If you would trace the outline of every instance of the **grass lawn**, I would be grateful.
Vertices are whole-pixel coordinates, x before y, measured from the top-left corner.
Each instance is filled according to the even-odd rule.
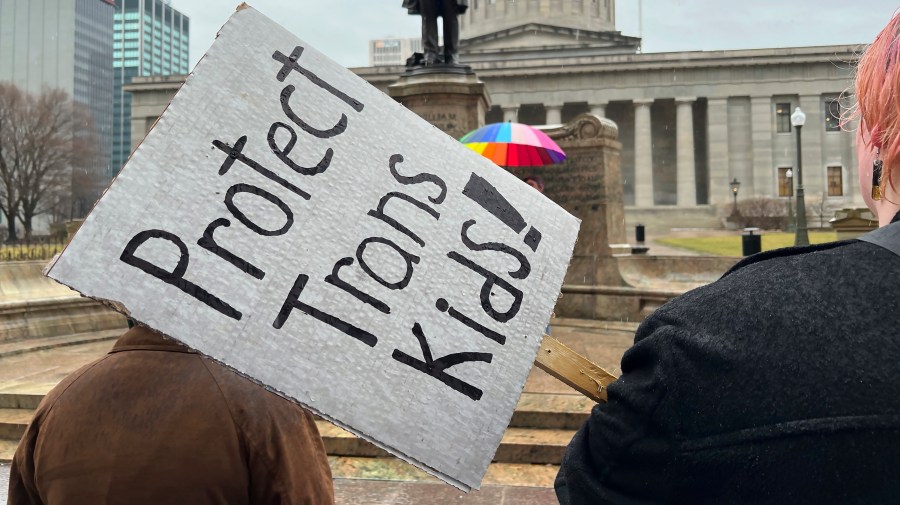
[[[740,235],[731,236],[689,237],[669,237],[656,239],[655,242],[668,246],[699,252],[704,254],[722,256],[742,256],[742,239]],[[794,246],[795,234],[783,232],[762,232],[762,251]],[[810,243],[815,244],[829,242],[837,240],[835,231],[831,231],[809,232]]]

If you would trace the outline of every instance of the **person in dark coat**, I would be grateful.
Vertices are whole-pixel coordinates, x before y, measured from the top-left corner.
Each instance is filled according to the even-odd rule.
[[[173,340],[147,328],[135,327],[120,338],[107,356],[76,371],[55,387],[41,402],[16,451],[10,471],[8,505],[153,504],[333,504],[333,484],[324,446],[310,413]]]
[[[464,14],[468,7],[468,0],[403,0],[402,6],[407,9],[409,15],[422,15],[422,39],[425,64],[430,65],[440,62],[453,65],[459,64],[458,50],[459,44],[459,28],[458,15]],[[439,15],[443,21],[444,52],[442,61],[438,57],[438,38],[437,19]]]
[[[861,239],[765,252],[743,260],[715,283],[692,291],[661,307],[639,326],[633,347],[622,357],[622,377],[608,388],[608,403],[597,406],[568,446],[555,485],[560,504],[859,504],[896,503],[900,498],[900,284],[900,196],[891,169],[900,165],[900,96],[893,87],[900,79],[900,18],[895,17],[859,62],[856,88],[861,124],[858,133],[860,188],[882,227]]]

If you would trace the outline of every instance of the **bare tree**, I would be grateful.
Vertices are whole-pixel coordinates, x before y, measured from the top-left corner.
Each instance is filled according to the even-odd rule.
[[[16,227],[16,219],[20,211],[21,199],[17,184],[18,169],[24,162],[23,148],[24,144],[23,126],[24,122],[23,114],[25,106],[26,97],[15,85],[0,82],[0,209],[7,218],[7,240],[15,242],[18,238],[18,233]]]
[[[5,189],[6,205],[9,209],[8,216],[17,216],[22,223],[26,239],[32,238],[34,217],[47,212],[58,216],[62,213],[59,207],[82,195],[73,195],[73,190],[88,187],[95,187],[93,166],[99,153],[98,144],[90,114],[85,107],[72,101],[65,92],[57,89],[47,90],[38,95],[25,94],[12,86],[6,85],[0,88],[0,93],[12,97],[7,100],[0,99],[0,109],[8,102],[8,111],[0,111],[0,119],[5,114],[11,118],[8,128],[10,134],[6,137],[0,136],[3,164],[0,168],[0,183]],[[14,222],[9,225],[10,240],[17,238]]]
[[[819,229],[824,228],[825,217],[829,210],[827,196],[826,192],[822,192],[821,197],[814,197],[807,201],[807,206],[810,210],[809,214],[817,216],[819,219]]]

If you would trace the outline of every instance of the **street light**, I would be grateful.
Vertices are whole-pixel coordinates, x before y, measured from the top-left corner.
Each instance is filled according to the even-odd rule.
[[[739,216],[737,205],[737,197],[739,189],[740,183],[735,177],[729,184],[733,195],[734,201],[734,205],[733,209],[732,216]]]
[[[793,173],[792,169],[788,168],[785,174],[785,176],[788,180],[790,188],[790,191],[788,195],[789,200],[788,211],[788,217],[787,230],[785,231],[792,232],[796,232],[796,229],[794,215],[794,206],[793,198],[794,192],[793,177]]]
[[[797,208],[796,213],[797,221],[797,225],[795,237],[795,246],[802,246],[809,245],[805,208],[804,192],[802,172],[801,132],[806,120],[806,116],[798,105],[790,117],[791,123],[796,129],[797,133],[797,200]]]

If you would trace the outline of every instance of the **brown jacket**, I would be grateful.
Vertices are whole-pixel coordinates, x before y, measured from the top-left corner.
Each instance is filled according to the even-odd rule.
[[[55,387],[42,401],[16,452],[10,474],[9,504],[96,504],[100,503],[147,504],[333,504],[332,479],[322,441],[310,413],[176,342],[139,326],[121,337],[107,356],[78,370]]]

